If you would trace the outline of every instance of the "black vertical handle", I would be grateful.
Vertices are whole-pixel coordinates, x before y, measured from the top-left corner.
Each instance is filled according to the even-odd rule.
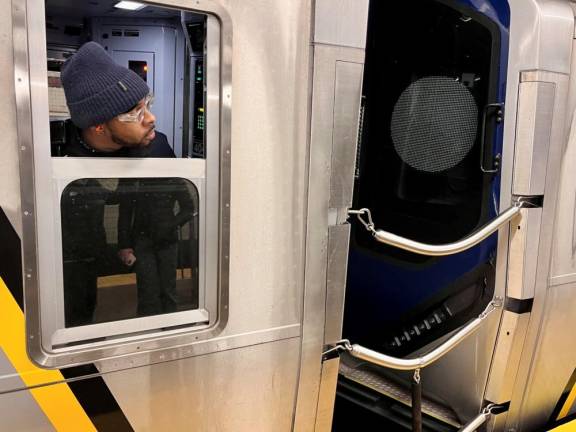
[[[483,173],[488,173],[493,174],[498,172],[499,166],[499,154],[494,159],[494,161],[489,168],[485,167],[485,158],[486,148],[490,143],[487,142],[486,135],[486,126],[488,119],[488,115],[490,111],[496,109],[496,122],[498,123],[502,122],[503,118],[504,104],[502,103],[490,103],[485,106],[483,110],[481,130],[480,145],[480,167]]]
[[[412,432],[422,432],[422,413],[421,409],[422,395],[422,389],[420,375],[420,371],[421,370],[417,369],[414,374],[412,384]]]

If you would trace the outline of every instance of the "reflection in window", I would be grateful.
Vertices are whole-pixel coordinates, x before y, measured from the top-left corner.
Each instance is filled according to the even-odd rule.
[[[198,215],[199,201],[197,189],[191,182],[180,178],[131,178],[127,179],[81,179],[68,184],[61,198],[65,317],[65,327],[71,327],[188,310],[198,309]]]

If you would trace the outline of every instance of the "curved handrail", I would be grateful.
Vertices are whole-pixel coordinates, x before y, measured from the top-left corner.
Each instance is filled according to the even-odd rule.
[[[426,367],[452,350],[464,340],[478,329],[486,317],[499,307],[503,306],[500,298],[494,298],[480,315],[458,331],[446,341],[428,353],[420,357],[410,359],[406,359],[394,357],[369,349],[357,344],[351,344],[347,341],[346,349],[352,356],[380,366],[398,370],[414,370]]]
[[[473,247],[492,234],[520,213],[523,203],[517,201],[513,206],[504,211],[493,220],[470,235],[461,240],[452,243],[437,245],[423,243],[408,239],[386,231],[375,229],[372,220],[370,210],[365,208],[360,210],[349,210],[349,215],[356,215],[360,221],[373,235],[376,240],[382,243],[422,255],[433,256],[442,256],[455,254]],[[368,218],[367,222],[361,217],[366,214]]]

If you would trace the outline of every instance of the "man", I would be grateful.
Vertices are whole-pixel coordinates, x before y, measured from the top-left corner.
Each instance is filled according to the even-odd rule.
[[[191,219],[194,209],[188,188],[182,179],[121,179],[115,192],[106,189],[95,179],[82,180],[69,186],[63,194],[62,204],[66,326],[91,324],[96,301],[96,282],[98,263],[106,246],[106,239],[103,221],[105,203],[119,203],[119,257],[126,266],[135,265],[138,288],[138,316],[176,311],[177,228]],[[61,79],[72,121],[77,129],[65,150],[66,156],[81,157],[146,157],[171,158],[175,156],[164,135],[155,131],[155,117],[150,110],[153,98],[147,85],[136,73],[115,63],[101,46],[94,42],[87,42],[62,66]],[[179,211],[174,213],[177,202]],[[77,273],[83,270],[85,277]]]
[[[165,135],[155,132],[155,117],[149,110],[152,100],[148,86],[136,73],[115,63],[101,46],[94,42],[87,42],[62,66],[61,79],[72,121],[79,130],[78,140],[67,147],[67,155],[72,156],[158,157],[175,157]]]

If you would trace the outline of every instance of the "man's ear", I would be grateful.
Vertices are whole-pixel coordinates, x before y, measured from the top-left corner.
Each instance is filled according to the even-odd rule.
[[[102,135],[105,131],[105,124],[97,124],[99,125],[91,126],[90,129],[94,132],[99,135]]]

